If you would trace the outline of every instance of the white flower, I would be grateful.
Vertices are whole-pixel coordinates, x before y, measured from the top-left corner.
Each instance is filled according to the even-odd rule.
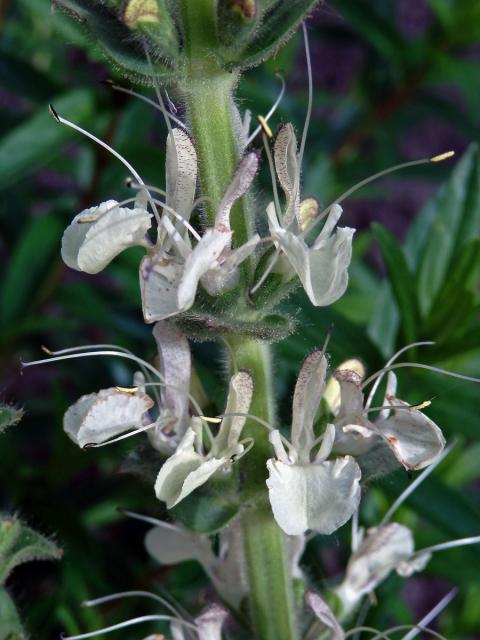
[[[350,264],[352,252],[352,238],[355,230],[347,227],[338,229],[332,233],[343,209],[338,205],[332,206],[322,230],[313,244],[309,247],[301,235],[289,230],[280,224],[273,203],[269,203],[267,210],[270,233],[277,247],[283,252],[298,276],[311,302],[316,306],[327,306],[339,299],[346,291],[348,283],[348,268]]]
[[[116,388],[111,388],[83,396],[66,411],[64,418],[64,430],[75,443],[82,447],[91,444],[99,444],[108,440],[113,437],[135,428],[140,428],[143,424],[143,418],[147,412],[154,404],[151,398],[144,393],[138,391],[133,393],[122,391]]]
[[[102,270],[122,251],[132,246],[145,246],[145,236],[151,226],[152,215],[148,212],[143,204],[143,200],[139,197],[133,209],[119,206],[117,201],[111,200],[104,202],[97,206],[86,209],[76,216],[63,234],[61,254],[65,264],[73,269],[91,274],[96,274]]]
[[[387,408],[380,412],[379,418],[374,422],[370,421],[364,407],[364,399],[361,387],[361,377],[353,371],[340,369],[334,375],[340,385],[341,395],[341,402],[335,417],[336,435],[334,450],[341,453],[360,454],[367,451],[381,438],[397,459],[406,469],[417,470],[426,467],[440,456],[445,446],[445,440],[439,427],[419,410],[396,397],[397,378],[393,373],[389,372],[386,392],[383,405]]]
[[[312,456],[318,441],[315,437],[313,424],[325,384],[327,361],[322,351],[315,351],[307,357],[300,372],[294,394],[292,417],[292,438],[288,456],[278,431],[274,431],[269,435],[277,458],[267,461],[269,476],[267,483],[273,514],[279,526],[289,535],[298,535],[309,529],[325,534],[331,534],[348,520],[358,507],[361,491],[359,483],[361,474],[358,464],[349,456],[327,460],[331,452],[335,433],[333,425],[327,425],[321,445],[316,455]]]
[[[246,419],[245,416],[226,416],[222,420],[218,434],[211,443],[209,451],[205,452],[203,445],[202,430],[202,422],[200,418],[192,418],[191,423],[175,452],[162,466],[158,475],[155,485],[155,491],[157,498],[165,502],[168,508],[172,508],[197,488],[207,482],[211,476],[222,469],[228,470],[232,463],[245,451],[244,442],[239,440]],[[251,376],[244,371],[240,371],[231,378],[227,402],[226,415],[235,413],[246,414],[250,406],[253,392],[253,384]]]
[[[328,216],[321,231],[311,246],[306,243],[304,236],[310,224],[318,215],[318,205],[312,197],[300,202],[300,170],[295,133],[291,124],[285,124],[280,131],[275,141],[275,167],[281,185],[286,197],[286,209],[280,221],[273,202],[268,205],[267,212],[270,233],[277,249],[281,250],[300,280],[311,302],[316,306],[326,306],[338,300],[345,292],[348,282],[348,268],[351,260],[352,248],[352,238],[355,230],[347,227],[334,230],[342,212],[341,208],[337,203],[330,207]]]
[[[412,533],[408,528],[397,523],[391,523],[384,526],[370,529],[365,537],[349,560],[345,577],[338,591],[343,603],[355,603],[363,596],[373,591],[389,574],[393,570],[397,569],[400,563],[410,558],[414,551],[414,543]]]
[[[89,444],[98,445],[132,429],[132,433],[146,431],[152,445],[166,455],[171,455],[186,432],[189,422],[191,358],[188,342],[184,335],[168,321],[155,324],[153,333],[157,343],[159,358],[159,369],[121,348],[104,351],[94,351],[88,352],[83,348],[66,349],[62,353],[70,354],[57,359],[102,355],[117,356],[132,360],[143,369],[134,373],[133,386],[128,388],[116,387],[83,396],[66,411],[64,418],[64,429],[73,441],[82,447]],[[158,404],[158,414],[156,418],[152,418],[149,410],[155,406],[155,402],[145,392],[147,385],[154,391]],[[155,391],[159,385],[160,392]]]
[[[187,310],[193,305],[199,282],[210,295],[218,295],[235,286],[239,277],[238,267],[253,251],[259,240],[259,236],[255,235],[245,244],[235,249],[231,248],[233,233],[230,226],[230,212],[234,202],[247,191],[257,171],[258,161],[256,154],[250,152],[241,160],[218,208],[214,227],[205,230],[194,248],[183,237],[177,228],[174,233],[170,230],[170,245],[164,242],[152,255],[147,255],[142,261],[140,269],[140,284],[145,322],[154,322]],[[182,166],[183,147],[178,147],[177,152],[177,165]],[[167,147],[167,167],[171,161],[168,152],[172,147]],[[191,154],[187,163],[191,163]],[[192,190],[189,194],[193,200]]]

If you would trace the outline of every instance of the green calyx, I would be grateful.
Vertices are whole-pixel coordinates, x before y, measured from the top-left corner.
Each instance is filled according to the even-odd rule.
[[[183,79],[191,38],[195,39],[195,34],[185,32],[182,17],[181,2],[164,0],[111,0],[101,3],[91,0],[52,0],[53,5],[80,21],[108,58],[132,81],[150,83],[153,72],[162,83],[176,83]],[[207,30],[209,55],[216,60],[220,68],[229,72],[256,66],[271,57],[284,44],[320,0],[293,0],[287,3],[282,0],[218,0],[218,2],[196,2],[191,5],[200,18],[198,30],[203,39],[206,34],[201,25],[209,21],[211,29]]]

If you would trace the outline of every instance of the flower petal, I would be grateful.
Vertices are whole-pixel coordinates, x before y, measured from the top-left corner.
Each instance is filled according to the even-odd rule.
[[[114,388],[111,388],[83,396],[67,410],[64,417],[63,426],[64,430],[75,443],[82,447],[90,443],[98,444],[106,441],[113,437],[133,428],[142,426],[142,419],[144,415],[154,404],[151,398],[142,392],[126,393]]]
[[[275,166],[278,178],[287,199],[287,204],[283,222],[284,227],[289,226],[296,216],[299,205],[300,183],[300,168],[298,163],[297,150],[297,142],[293,126],[289,122],[282,127],[277,135],[274,146],[274,156]]]
[[[92,274],[97,273],[106,267],[112,259],[124,250],[129,247],[141,244],[151,224],[152,215],[142,208],[137,207],[133,209],[118,207],[117,201],[111,200],[83,211],[75,217],[71,224],[66,229],[62,238],[62,258],[67,265],[77,270]]]
[[[155,492],[158,499],[164,501],[169,509],[173,507],[204,483],[219,469],[226,464],[227,458],[205,460],[202,456],[195,451],[194,445],[197,435],[193,429],[189,428],[186,432],[176,451],[162,466],[155,482]]]
[[[315,440],[315,435],[313,429],[314,418],[320,403],[325,384],[325,379],[327,368],[327,359],[322,351],[316,350],[305,359],[297,379],[293,400],[292,415],[292,445],[299,455],[302,462],[308,462],[310,451]]]
[[[322,625],[330,631],[329,640],[343,640],[345,635],[341,626],[327,603],[323,600],[319,594],[310,591],[305,593],[305,599],[308,605]]]
[[[396,523],[392,523],[381,527],[371,529],[356,551],[349,560],[344,581],[339,588],[339,596],[347,603],[355,603],[364,595],[372,591],[402,562],[410,558],[414,550],[414,543],[411,531],[405,526]]]
[[[169,412],[172,416],[172,423],[169,431],[174,433],[178,436],[182,437],[188,426],[189,389],[190,385],[191,363],[190,347],[186,338],[174,325],[167,321],[155,323],[153,334],[156,341],[159,354],[159,368],[165,385],[160,388],[161,404],[161,409]],[[156,431],[152,429],[148,433],[150,441],[154,447],[158,444],[158,448],[163,450],[165,427],[160,442],[156,443]]]
[[[399,405],[407,409],[393,409],[393,415],[385,420],[375,423],[375,430],[387,443],[398,460],[406,469],[413,470],[421,469],[432,463],[443,451],[445,444],[445,439],[442,432],[438,426],[420,411],[408,408],[408,404],[389,395],[387,402],[393,406]]]
[[[336,301],[345,293],[348,283],[348,267],[351,261],[353,229],[347,228],[341,228],[318,248],[309,248],[302,239],[289,231],[282,229],[276,229],[270,225],[270,230],[274,240],[285,254],[299,277],[306,292],[312,303],[316,306],[326,306]]]
[[[250,373],[243,371],[239,371],[230,380],[228,396],[225,411],[226,416],[223,419],[217,436],[214,445],[217,455],[225,455],[228,450],[237,446],[243,428],[247,417],[230,415],[227,415],[233,413],[248,413],[253,395],[253,379]]]
[[[270,459],[267,463],[269,477],[267,481],[270,501],[275,519],[282,530],[289,535],[297,535],[311,529],[323,534],[331,534],[348,520],[358,507],[361,492],[359,483],[361,474],[359,466],[351,457],[347,456],[336,460],[301,466],[288,464]]]
[[[258,170],[258,158],[256,153],[250,152],[243,157],[240,161],[229,185],[226,190],[218,209],[215,221],[215,227],[221,229],[230,230],[230,212],[233,205],[237,199],[244,195],[250,186]]]
[[[167,135],[166,156],[166,203],[185,219],[189,219],[193,202],[195,197],[197,174],[197,157],[195,149],[191,140],[186,132],[179,128],[175,128]]]
[[[153,558],[163,565],[172,565],[189,560],[196,560],[208,566],[215,560],[208,538],[195,534],[184,528],[163,521],[161,524],[150,529],[146,535],[145,540],[145,545],[147,550]]]
[[[183,266],[166,254],[161,253],[154,256],[145,256],[142,260],[139,273],[143,312],[145,323],[153,323],[175,315],[179,312],[177,301],[178,289],[183,272]]]
[[[217,266],[215,266],[202,276],[201,280],[201,284],[209,294],[213,296],[218,295],[235,287],[238,283],[240,274],[238,268],[243,261],[253,253],[260,239],[260,235],[256,234],[241,246],[229,252],[227,256],[222,256],[222,263]]]
[[[333,374],[328,380],[323,396],[323,398],[327,403],[334,416],[337,416],[341,405],[341,389],[338,381]],[[338,372],[344,370],[350,370],[357,374],[361,382],[365,375],[365,368],[362,362],[356,359],[348,359],[340,364],[335,371]],[[363,407],[363,396],[362,398],[362,409]]]
[[[203,236],[187,259],[185,263],[183,274],[178,289],[178,295],[177,300],[179,309],[183,311],[189,309],[193,304],[200,278],[210,269],[214,268],[219,257],[224,249],[230,245],[232,236],[232,232],[228,231],[221,231],[217,229],[207,229]]]

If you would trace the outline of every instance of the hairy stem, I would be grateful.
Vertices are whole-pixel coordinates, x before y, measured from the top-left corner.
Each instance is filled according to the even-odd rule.
[[[234,173],[238,160],[237,135],[234,129],[233,112],[233,92],[238,80],[238,74],[225,71],[218,63],[214,52],[218,46],[215,26],[216,0],[181,0],[182,19],[185,42],[186,64],[182,86],[190,125],[198,157],[200,178],[202,193],[212,199],[206,206],[206,219],[208,226],[213,226],[217,207]],[[231,215],[231,223],[234,234],[234,244],[238,246],[244,243],[252,233],[253,223],[253,215],[249,215],[245,209],[246,203],[244,197],[234,205]]]
[[[254,506],[245,510],[243,517],[243,528],[251,610],[257,639],[266,640],[294,640],[297,636],[296,622],[294,613],[292,584],[287,556],[285,535],[277,526],[268,503],[266,488],[266,460],[272,456],[267,431],[255,421],[247,420],[241,436],[254,439],[255,445],[243,461],[242,471],[245,481],[244,497]],[[272,382],[270,349],[268,345],[251,339],[243,338],[231,339],[229,341],[236,367],[250,371],[254,380],[254,394],[250,411],[255,415],[271,423],[275,421]]]

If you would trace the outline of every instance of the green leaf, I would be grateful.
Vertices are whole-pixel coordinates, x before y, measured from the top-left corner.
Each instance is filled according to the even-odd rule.
[[[17,517],[4,515],[0,517],[0,584],[4,584],[8,576],[16,566],[28,562],[35,560],[51,560],[58,559],[62,556],[62,552],[59,547],[45,537],[26,526]]]
[[[138,37],[134,30],[128,28],[115,12],[103,4],[92,0],[53,0],[54,6],[60,7],[73,17],[80,20],[94,40],[95,44],[99,45],[106,56],[117,65],[133,80],[151,81],[152,72],[145,54],[144,43],[146,38]],[[154,41],[149,37],[150,54],[154,64],[155,73],[161,82],[173,82],[177,74],[171,65],[172,57],[172,43],[174,34],[165,40],[166,47],[157,41],[158,33],[156,33]],[[169,17],[170,25],[174,26]]]
[[[23,410],[19,409],[15,407],[4,404],[0,404],[0,434],[4,432],[8,427],[15,425],[22,419],[23,415]]]
[[[4,588],[0,588],[0,640],[27,640],[27,635],[24,630],[19,617],[16,607],[8,593]]]
[[[25,308],[34,295],[54,252],[58,250],[63,226],[59,220],[53,217],[34,218],[24,231],[14,251],[0,290],[0,320],[4,325],[23,315]]]
[[[60,125],[54,121],[48,112],[48,108],[46,104],[43,109],[20,125],[0,140],[0,189],[20,181],[27,174],[44,165],[61,152],[64,144],[74,138],[78,138],[78,134],[68,127]],[[53,98],[55,107],[60,114],[64,114],[70,119],[80,125],[93,115],[94,107],[92,95],[88,90],[76,90]]]
[[[415,294],[415,281],[413,275],[410,271],[403,251],[393,234],[377,223],[372,226],[374,237],[379,244],[388,274],[394,296],[396,300],[401,320],[400,326],[405,338],[406,342],[415,342],[417,335],[419,314]]]
[[[449,180],[426,206],[411,229],[407,243],[407,252],[409,256],[418,256],[418,298],[421,314],[425,315],[429,312],[436,297],[449,275],[454,262],[458,257],[464,244],[478,236],[480,229],[480,167],[478,145],[471,145],[454,170]]]
[[[468,326],[468,320],[475,311],[478,296],[475,291],[480,265],[480,239],[469,242],[465,245],[458,260],[454,265],[432,305],[430,314],[424,325],[424,334],[430,336],[434,339],[447,339],[452,330],[458,333],[464,326]]]
[[[227,49],[223,54],[228,67],[245,69],[258,65],[273,55],[293,34],[301,22],[316,5],[319,0],[291,0],[287,3],[283,0],[278,0],[264,15],[260,26],[254,31],[254,35],[240,53],[233,53]]]

